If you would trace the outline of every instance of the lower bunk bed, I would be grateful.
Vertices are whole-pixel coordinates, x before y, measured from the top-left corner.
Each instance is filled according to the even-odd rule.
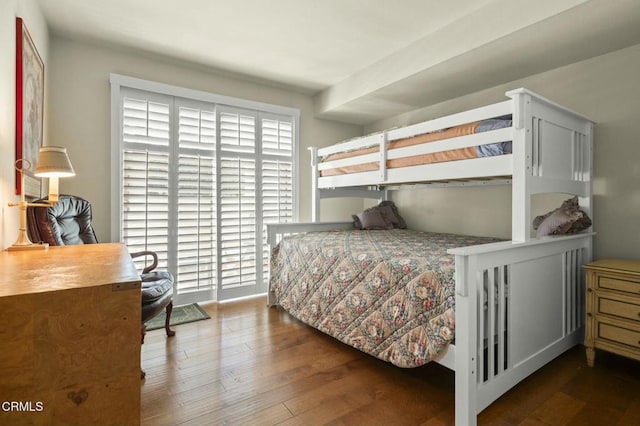
[[[290,223],[267,225],[267,238],[271,253],[268,297],[270,306],[279,305],[299,319],[358,349],[403,368],[411,368],[435,361],[455,371],[455,416],[457,425],[476,425],[478,413],[526,377],[573,346],[582,342],[584,317],[584,276],[582,265],[591,260],[592,240],[591,223],[576,213],[592,214],[592,181],[593,121],[524,88],[505,93],[510,100],[312,150],[312,223]],[[475,184],[481,186],[495,182],[511,186],[511,241],[395,229],[354,230],[354,222],[318,223],[322,198],[359,197],[386,200],[390,190]],[[559,209],[544,216],[533,218],[532,197],[545,192],[576,195]],[[358,215],[359,222],[372,220],[372,227],[397,227],[393,219],[386,223],[381,205],[380,215]],[[480,146],[493,153],[480,154]]]
[[[457,425],[474,425],[478,413],[523,379],[568,349],[580,343],[583,337],[584,293],[581,266],[589,256],[592,234],[588,233],[520,242],[504,241],[483,237],[476,237],[403,230],[355,230],[351,222],[338,223],[305,223],[268,225],[268,239],[272,248],[269,297],[269,306],[279,305],[296,318],[364,352],[403,368],[417,367],[433,360],[456,372],[455,416]]]

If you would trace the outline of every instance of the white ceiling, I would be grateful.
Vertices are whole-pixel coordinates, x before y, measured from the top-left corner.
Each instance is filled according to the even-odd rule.
[[[53,34],[134,48],[276,84],[315,95],[316,114],[323,117],[362,124],[491,87],[601,54],[640,43],[640,1],[632,0],[256,0],[38,0]]]

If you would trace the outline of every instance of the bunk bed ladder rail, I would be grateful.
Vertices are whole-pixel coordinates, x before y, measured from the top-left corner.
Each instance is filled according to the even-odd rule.
[[[387,179],[387,149],[386,144],[387,146],[388,136],[386,132],[381,134],[379,139],[379,153],[380,157],[379,162],[379,178],[381,182],[385,182]]]

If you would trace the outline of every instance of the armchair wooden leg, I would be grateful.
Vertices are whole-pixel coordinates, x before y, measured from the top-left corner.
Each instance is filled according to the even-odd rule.
[[[167,337],[171,337],[175,335],[175,331],[170,328],[170,319],[173,307],[173,303],[171,301],[166,307],[165,329]],[[146,333],[146,324],[143,322],[141,325],[141,344],[144,344],[144,340]],[[144,370],[141,369],[141,379],[144,379],[146,374]]]
[[[175,331],[170,329],[170,319],[173,307],[173,303],[171,302],[166,306],[166,310],[165,327],[166,334],[169,338],[175,335]]]
[[[146,333],[146,324],[143,322],[141,325],[141,344],[144,344],[144,340]]]

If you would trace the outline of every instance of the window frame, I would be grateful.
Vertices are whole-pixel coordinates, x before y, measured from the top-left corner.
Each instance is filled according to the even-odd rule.
[[[123,174],[122,176],[123,147],[122,136],[123,128],[122,115],[123,117],[122,104],[123,90],[137,90],[163,96],[168,96],[185,99],[190,101],[214,104],[224,108],[254,111],[257,118],[260,114],[291,117],[293,126],[292,167],[292,220],[297,222],[299,211],[298,180],[298,163],[300,109],[221,95],[112,73],[109,78],[111,89],[111,234],[111,241],[122,241],[121,226],[123,215],[120,204],[122,194]],[[256,246],[257,277],[256,288],[260,289],[264,280],[261,276],[262,251]],[[256,153],[256,161],[263,161],[271,156],[265,153],[264,158]],[[262,220],[255,224],[260,226],[256,234],[262,235]],[[216,293],[221,294],[221,283],[216,283]],[[258,204],[257,212],[262,212],[262,205]],[[182,303],[190,302],[188,295]],[[260,197],[255,201],[260,203]],[[260,127],[259,121],[255,126]],[[169,232],[176,232],[170,228]]]

